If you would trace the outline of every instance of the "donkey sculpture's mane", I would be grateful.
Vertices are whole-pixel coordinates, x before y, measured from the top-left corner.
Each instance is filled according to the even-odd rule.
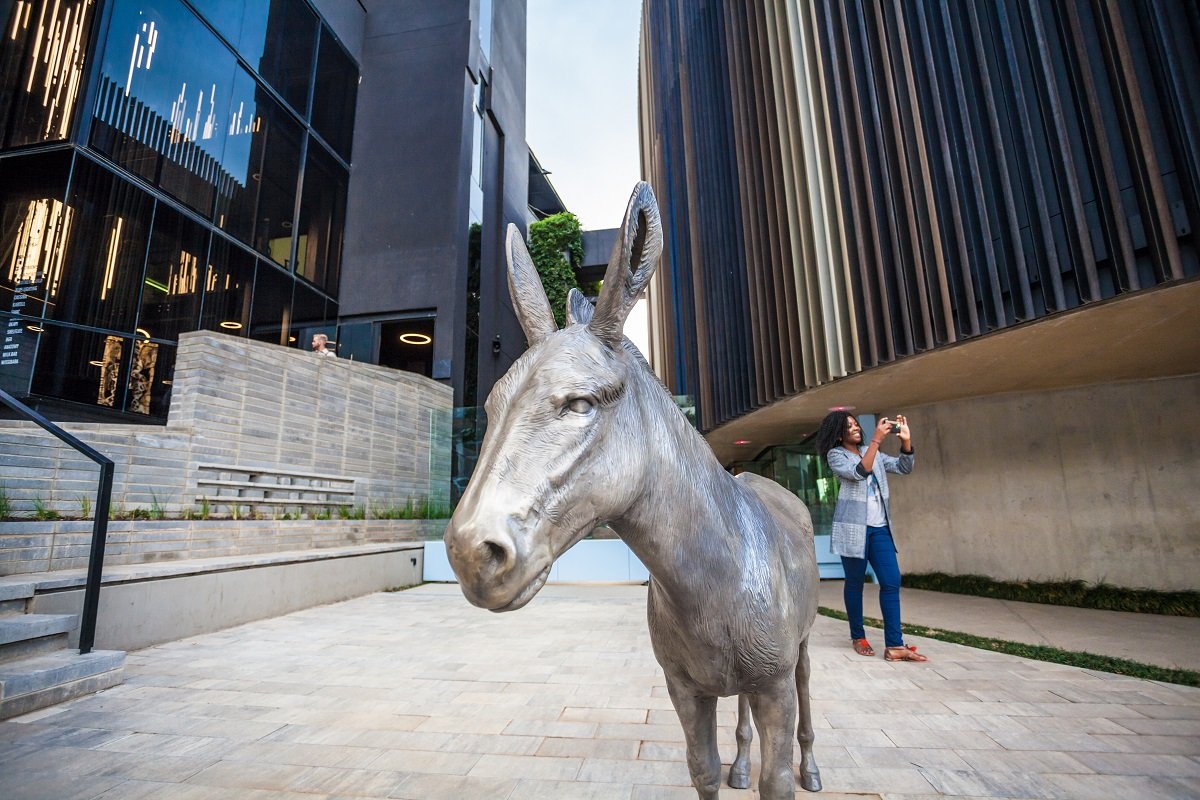
[[[776,483],[753,475],[729,476],[622,330],[625,318],[651,278],[662,244],[657,204],[647,184],[634,190],[595,309],[575,290],[568,296],[568,327],[559,330],[520,234],[510,225],[507,241],[510,295],[530,347],[491,391],[486,406],[489,422],[476,470],[445,532],[447,552],[465,596],[474,604],[499,613],[527,605],[545,583],[554,560],[600,523],[607,522],[650,570],[648,614],[652,644],[685,733],[689,769],[700,798],[717,798],[721,767],[715,739],[716,697],[739,694],[738,752],[728,775],[731,786],[748,787],[751,708],[762,741],[763,767],[758,790],[766,800],[793,796],[792,729],[802,748],[801,783],[807,790],[819,790],[808,699],[808,634],[815,618],[817,574],[810,516],[804,504]]]

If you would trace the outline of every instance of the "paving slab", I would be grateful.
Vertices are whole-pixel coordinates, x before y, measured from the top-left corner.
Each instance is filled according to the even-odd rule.
[[[456,586],[426,585],[405,592],[376,594],[133,652],[127,656],[125,684],[0,724],[0,796],[3,800],[78,798],[232,799],[367,798],[449,799],[592,798],[687,800],[694,797],[683,760],[682,737],[651,650],[645,620],[646,587],[549,585],[525,610],[494,615],[467,605]],[[1200,690],[1012,657],[932,640],[914,640],[931,662],[893,664],[857,656],[847,645],[844,623],[821,616],[812,635],[814,726],[826,797],[913,800],[945,796],[991,798],[1196,797],[1200,784]],[[726,770],[734,752],[735,699],[719,704],[718,728]],[[724,789],[721,798],[756,798],[756,791]]]

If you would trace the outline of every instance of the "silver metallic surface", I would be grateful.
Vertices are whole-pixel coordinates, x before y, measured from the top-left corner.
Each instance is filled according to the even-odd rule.
[[[622,332],[626,316],[650,279],[663,245],[659,214],[650,186],[640,183],[632,195],[595,309],[575,290],[568,301],[568,327],[558,331],[535,269],[516,227],[510,226],[507,239],[510,293],[530,347],[494,387],[487,401],[488,427],[477,468],[445,532],[448,557],[468,601],[495,612],[520,609],[544,586],[554,560],[601,522],[607,522],[651,572],[648,607],[650,637],[685,734],[689,769],[700,798],[717,798],[720,781],[715,714],[717,697],[739,694],[738,753],[729,773],[732,787],[749,786],[750,711],[760,734],[763,765],[758,791],[763,799],[794,797],[792,725],[802,749],[801,785],[812,792],[820,789],[810,716],[807,640],[816,615],[818,575],[809,510],[798,498],[774,482],[752,474],[730,477]]]

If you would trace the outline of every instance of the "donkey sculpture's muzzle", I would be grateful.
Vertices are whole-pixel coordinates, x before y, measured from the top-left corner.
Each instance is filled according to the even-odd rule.
[[[465,596],[472,604],[496,612],[516,610],[529,602],[545,584],[553,563],[553,554],[546,548],[530,550],[529,543],[536,540],[528,529],[530,521],[506,515],[467,513],[460,516],[456,511],[444,535],[448,557]]]

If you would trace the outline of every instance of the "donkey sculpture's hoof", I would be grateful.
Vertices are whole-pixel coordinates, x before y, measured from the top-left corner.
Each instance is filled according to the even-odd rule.
[[[741,768],[736,766],[731,767],[728,780],[728,784],[731,788],[738,789],[747,789],[750,785],[750,771],[748,766]]]
[[[800,776],[800,780],[802,788],[810,792],[818,792],[822,790],[822,786],[819,772],[815,771],[811,772],[802,772]]]

